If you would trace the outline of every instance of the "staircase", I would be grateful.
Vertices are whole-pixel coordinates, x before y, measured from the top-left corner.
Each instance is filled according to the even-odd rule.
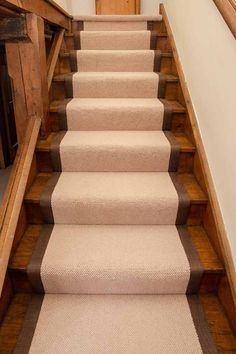
[[[212,247],[202,224],[208,200],[193,174],[195,148],[186,119],[186,108],[182,105],[178,78],[161,16],[150,17],[140,16],[93,16],[74,19],[74,36],[68,36],[67,41],[70,52],[62,51],[60,64],[53,85],[53,101],[50,108],[52,132],[46,140],[39,141],[32,176],[32,183],[25,197],[24,208],[27,220],[27,228],[10,264],[11,277],[18,293],[33,292],[15,353],[124,353],[133,354],[180,353],[215,353],[220,352],[206,313],[204,303],[211,300],[225,271]]]

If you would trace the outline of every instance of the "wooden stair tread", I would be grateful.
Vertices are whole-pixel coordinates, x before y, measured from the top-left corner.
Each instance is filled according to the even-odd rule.
[[[71,76],[76,73],[74,72],[70,72],[72,73],[67,73],[56,75],[53,77],[53,81],[56,82],[64,82],[66,77]],[[179,82],[179,78],[177,76],[170,74],[162,74],[162,75],[166,80],[167,83],[177,83]]]
[[[185,187],[185,188],[189,195],[191,202],[191,204],[206,204],[207,202],[207,198],[200,186],[197,182],[195,178],[192,174],[179,174],[180,177]],[[24,199],[26,203],[30,203],[39,204],[41,194],[43,191],[48,181],[52,174],[50,173],[39,173],[35,179],[30,189],[29,190],[26,194]]]
[[[189,227],[189,231],[191,235],[194,244],[197,250],[202,263],[204,269],[204,273],[209,274],[224,274],[224,268],[213,249],[203,228],[201,227]],[[28,265],[36,243],[39,237],[40,233],[42,229],[42,225],[30,225],[27,229],[15,253],[11,259],[9,266],[9,269],[14,270],[25,272]]]
[[[201,301],[209,327],[216,344],[219,353],[236,353],[236,338],[233,333],[220,303],[216,295],[212,294],[208,295],[205,294],[200,296]],[[0,328],[0,348],[4,348],[5,353],[13,353],[17,340],[22,328],[25,315],[31,299],[32,294],[16,294],[13,298],[5,318]]]
[[[70,52],[65,51],[61,51],[59,55],[60,55],[61,58],[69,58],[70,56]],[[163,57],[171,58],[173,57],[173,53],[171,52],[162,52],[161,55]],[[71,51],[73,52],[77,51],[75,50]]]
[[[185,113],[186,111],[185,107],[181,105],[178,101],[172,100],[174,101],[170,100],[162,99],[162,102],[168,104],[172,109],[173,113]],[[52,113],[56,113],[58,112],[58,108],[59,106],[64,104],[69,101],[68,100],[68,99],[66,100],[56,100],[51,102],[50,107],[50,112]]]
[[[195,152],[195,148],[193,144],[188,140],[187,136],[183,133],[174,133],[175,136],[178,143],[179,143],[181,152],[190,153],[191,153]],[[48,139],[42,139],[38,141],[36,149],[36,152],[50,152],[50,146],[53,140],[58,133],[53,132],[55,133],[50,133],[47,138]]]

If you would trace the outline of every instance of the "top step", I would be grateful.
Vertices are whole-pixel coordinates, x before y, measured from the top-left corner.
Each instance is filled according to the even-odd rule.
[[[95,15],[91,16],[74,16],[74,29],[78,30],[95,31],[128,31],[149,30],[153,29],[153,23],[162,21],[162,16],[160,15],[155,16],[135,15]]]
[[[149,22],[147,21],[157,22],[162,21],[162,15],[151,16],[143,15],[92,15],[88,16],[84,15],[86,16],[74,16],[74,21],[99,22]]]

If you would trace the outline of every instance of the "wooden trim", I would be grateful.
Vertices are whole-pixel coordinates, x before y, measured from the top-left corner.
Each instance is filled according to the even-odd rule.
[[[48,85],[48,90],[50,90],[51,85],[53,77],[54,72],[56,67],[56,65],[63,40],[65,31],[66,30],[62,29],[60,31],[56,33],[51,49],[49,55],[47,63],[47,67]]]
[[[64,10],[57,4],[52,0],[31,0],[33,1],[25,0],[0,0],[0,6],[5,7],[17,12],[30,12],[35,14],[41,17],[45,20],[53,24],[66,29],[67,30],[71,30],[71,24],[72,16]]]
[[[222,15],[225,21],[235,38],[236,38],[236,5],[235,1],[231,0],[213,0],[218,9]]]
[[[172,48],[175,61],[180,82],[182,88],[187,110],[192,128],[200,165],[203,174],[203,178],[205,182],[206,190],[209,200],[209,204],[212,210],[214,225],[216,229],[216,238],[218,237],[219,241],[225,264],[226,270],[230,285],[235,306],[236,306],[236,271],[234,265],[233,259],[228,240],[220,208],[207,159],[196,116],[190,96],[181,62],[178,53],[174,38],[165,8],[163,4],[160,5],[160,10],[167,29],[168,37]]]
[[[26,131],[25,138],[15,162],[13,171],[10,179],[10,183],[7,190],[8,196],[5,200],[5,206],[1,213],[0,218],[1,222],[0,229],[0,295],[2,290],[11,251],[14,239],[14,237],[21,209],[29,175],[32,163],[41,123],[41,119],[37,117],[31,117]]]
[[[141,0],[136,0],[136,4],[135,5],[136,9],[136,13],[137,15],[140,14],[141,10]]]

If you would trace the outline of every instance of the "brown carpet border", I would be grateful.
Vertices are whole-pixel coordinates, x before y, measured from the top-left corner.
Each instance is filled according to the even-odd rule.
[[[150,40],[150,49],[152,50],[156,50],[157,44],[157,40],[158,36],[157,38],[157,33],[153,31],[151,31]]]
[[[179,205],[177,213],[176,224],[177,225],[183,225],[186,223],[189,211],[190,205],[190,200],[189,196],[186,191],[184,186],[179,177],[177,173],[169,173],[170,176],[177,192],[178,193],[179,201]]]
[[[73,77],[74,73],[70,73],[72,74],[67,74],[65,77],[64,81],[65,85],[66,97],[69,98],[73,98]]]
[[[193,294],[198,292],[200,288],[202,278],[204,270],[203,266],[202,265],[198,254],[193,244],[191,236],[187,229],[187,227],[183,226],[182,226],[177,227],[177,228],[180,238],[182,244],[189,262],[190,268],[190,278],[188,286],[186,293],[189,294]]]
[[[147,21],[147,30],[152,31],[154,30],[154,21]]]
[[[77,56],[77,52],[78,51],[75,50],[71,51],[69,56],[70,60],[70,65],[72,73],[73,72],[78,72],[78,65]]]
[[[14,351],[14,354],[28,354],[30,350],[31,345],[40,313],[44,297],[44,295],[34,295],[31,300],[30,304],[27,311],[22,330],[17,343],[16,347]]]
[[[58,108],[58,113],[57,111],[59,122],[59,130],[64,130],[64,131],[68,130],[67,115],[67,106],[70,102],[73,99],[69,98],[71,99],[66,99]]]
[[[41,277],[41,267],[45,252],[53,230],[54,225],[48,225],[44,226],[37,242],[27,269],[27,274],[34,291],[40,294],[44,294],[45,292]]]
[[[51,202],[51,198],[56,185],[58,181],[60,176],[60,172],[55,172],[49,180],[41,196],[40,203],[40,205],[42,213],[45,223],[50,224],[54,224],[54,219]]]
[[[204,354],[217,354],[218,352],[209,329],[200,300],[198,296],[196,295],[188,295],[187,298],[192,317],[195,327],[199,340],[203,353]]]
[[[161,68],[162,54],[163,53],[159,50],[154,50],[154,72],[160,72]]]
[[[166,80],[165,76],[161,73],[158,73],[159,77],[159,85],[158,87],[157,98],[161,99],[160,98],[164,99],[165,98],[166,86]]]
[[[81,41],[80,30],[78,33],[77,31],[74,35],[74,45],[76,50],[81,50]]]
[[[61,158],[60,149],[60,145],[62,141],[66,134],[66,131],[59,131],[56,136],[53,140],[50,147],[50,151],[51,159],[53,167],[53,170],[57,172],[61,172],[62,170]]]
[[[164,133],[170,144],[171,148],[171,152],[170,156],[168,172],[175,172],[178,170],[180,151],[180,146],[174,136],[170,131],[164,131]]]
[[[164,111],[163,122],[162,129],[163,131],[167,131],[171,130],[172,125],[172,121],[173,113],[171,106],[166,102],[164,102],[161,98],[160,100],[164,106]]]

